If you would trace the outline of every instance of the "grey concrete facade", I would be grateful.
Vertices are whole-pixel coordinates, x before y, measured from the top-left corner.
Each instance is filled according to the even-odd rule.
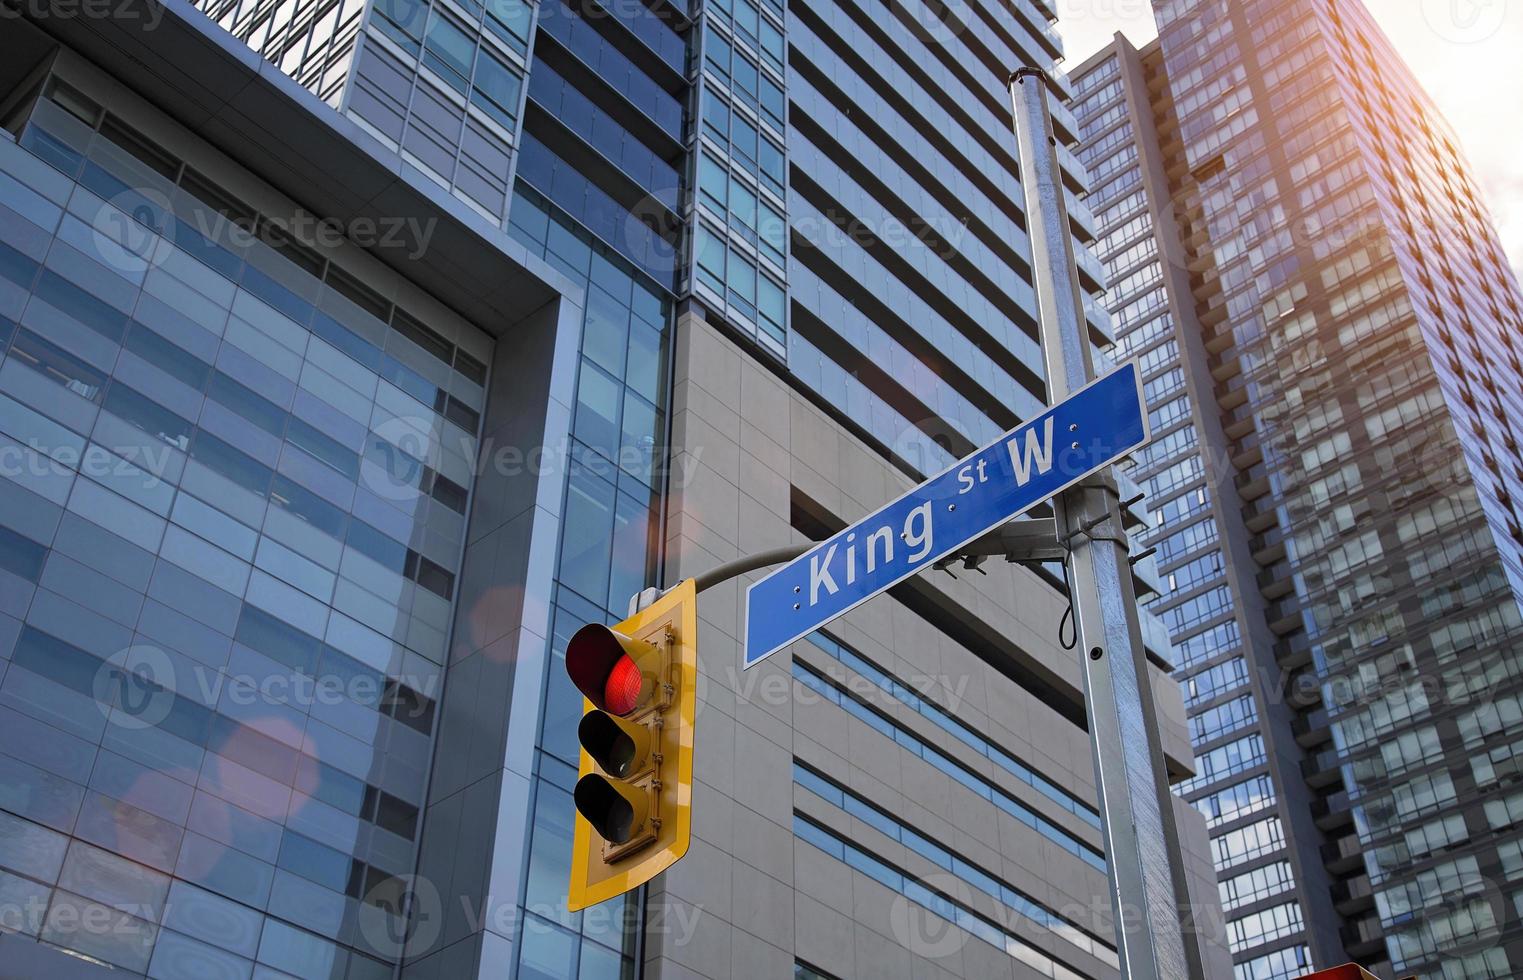
[[[879,806],[1107,942],[1112,925],[1103,874],[796,679],[794,665],[804,663],[854,690],[907,730],[1096,847],[1100,835],[894,697],[804,640],[744,673],[738,665],[744,579],[710,589],[700,601],[700,700],[694,846],[687,857],[653,885],[649,902],[697,922],[687,942],[656,932],[648,938],[646,964],[652,977],[787,977],[796,958],[834,977],[1034,977],[1049,974],[953,925],[929,924],[917,906],[865,872],[834,861],[792,833],[796,813],[813,819],[991,919],[1018,922],[1009,909],[923,856],[794,784],[788,773],[799,762]],[[684,316],[678,326],[672,449],[691,479],[669,498],[668,574],[673,581],[747,553],[807,539],[792,523],[800,495],[848,523],[911,485],[907,478],[703,320]],[[1064,602],[1043,579],[1012,566],[954,579],[939,573],[922,581],[1009,642],[1006,650],[970,650],[889,594],[864,604],[827,629],[836,638],[1076,796],[1093,802],[1094,780],[1088,735],[997,667],[1002,655],[1046,663],[1069,696],[1077,697],[1081,680],[1075,656],[1055,641]],[[1178,808],[1190,876],[1203,918],[1199,940],[1210,977],[1229,973],[1202,818],[1182,803]],[[1177,686],[1155,666],[1152,677],[1170,763],[1184,766],[1190,754]],[[1019,935],[1088,976],[1117,976],[1114,964],[1079,954],[1053,935],[1028,927]]]

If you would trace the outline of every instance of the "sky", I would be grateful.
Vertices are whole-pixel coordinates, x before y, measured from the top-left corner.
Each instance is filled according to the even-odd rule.
[[[1523,271],[1523,0],[1366,0],[1366,5],[1455,130],[1472,165],[1514,269]],[[1120,30],[1139,46],[1157,35],[1149,0],[1056,0],[1060,33],[1069,54],[1065,64],[1076,67]]]

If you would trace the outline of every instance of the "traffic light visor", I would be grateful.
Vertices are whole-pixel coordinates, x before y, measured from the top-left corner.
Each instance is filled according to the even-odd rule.
[[[641,668],[641,663],[657,651],[650,644],[630,637],[599,624],[589,624],[577,630],[567,647],[566,660],[568,674],[579,691],[598,708],[621,716],[630,714],[648,699],[651,684]]]
[[[683,857],[691,846],[697,697],[697,590],[695,581],[687,578],[623,621],[611,626],[593,623],[574,631],[564,649],[568,677],[583,696],[583,711],[575,733],[580,745],[566,909],[581,911],[639,887]]]
[[[645,823],[648,809],[646,802],[632,788],[616,785],[599,774],[594,773],[579,778],[573,793],[576,808],[600,836],[613,844],[623,844],[630,840],[635,830]]]
[[[606,712],[594,711],[584,715],[579,725],[578,732],[580,744],[604,772],[619,779],[627,779],[638,774],[651,764],[651,734],[648,728],[623,721]]]

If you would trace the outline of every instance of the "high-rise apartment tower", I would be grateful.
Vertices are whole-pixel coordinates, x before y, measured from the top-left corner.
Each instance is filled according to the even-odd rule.
[[[1159,438],[1133,475],[1151,493],[1165,594],[1151,604],[1174,637],[1198,767],[1186,793],[1209,821],[1238,977],[1271,979],[1355,957],[1389,976],[1513,977],[1523,959],[1512,877],[1520,872],[1511,758],[1520,674],[1518,489],[1523,467],[1514,437],[1523,301],[1453,135],[1360,2],[1155,3],[1161,38],[1139,52],[1122,39],[1075,71],[1083,160],[1090,169],[1120,346],[1175,396],[1154,406]]]

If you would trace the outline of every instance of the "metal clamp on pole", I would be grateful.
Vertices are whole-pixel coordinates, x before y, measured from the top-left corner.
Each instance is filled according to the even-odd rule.
[[[1119,495],[1107,469],[1104,479],[1086,481],[1053,500],[1059,538],[1070,546],[1071,598],[1085,655],[1081,659],[1122,976],[1135,980],[1174,980],[1203,977],[1198,948],[1184,941],[1180,913],[1189,901],[1133,587]],[[1021,68],[1012,74],[1010,81],[1044,355],[1049,403],[1056,403],[1088,384],[1094,375],[1090,339],[1075,267],[1072,240],[1049,113],[1046,75],[1038,69]],[[1108,521],[1116,534],[1092,534]]]

